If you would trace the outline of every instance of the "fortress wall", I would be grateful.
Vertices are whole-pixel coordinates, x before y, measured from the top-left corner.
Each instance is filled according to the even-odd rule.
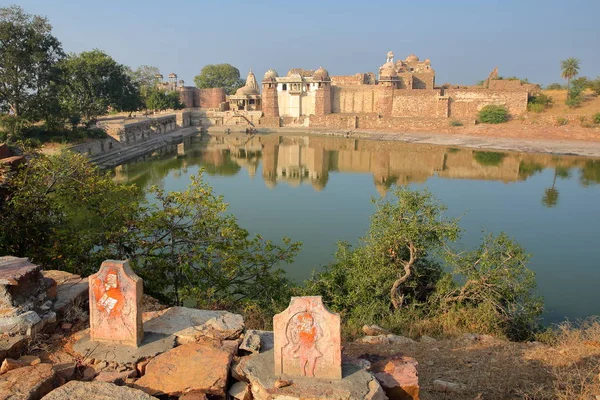
[[[205,108],[219,109],[221,103],[226,102],[226,91],[222,88],[213,88],[209,89],[196,89],[197,102],[195,99],[194,103],[196,107]]]
[[[476,118],[478,113],[484,106],[493,104],[506,106],[512,116],[516,116],[525,112],[527,108],[528,92],[521,89],[519,90],[497,90],[468,88],[470,89],[446,89],[445,94],[450,98],[449,107],[449,116],[459,118]]]
[[[334,113],[369,113],[376,112],[376,103],[378,87],[373,85],[360,85],[343,87],[337,86],[331,86],[331,111]]]
[[[431,117],[427,118],[423,117],[386,117],[376,113],[372,114],[332,114],[324,116],[310,116],[309,127],[315,127],[339,130],[370,129],[388,131],[416,130],[433,131],[439,129],[447,129],[449,125],[449,120],[445,117]],[[474,123],[474,118],[461,121],[466,125]]]
[[[439,108],[438,100],[440,91],[438,90],[402,90],[394,90],[392,109],[392,116],[397,117],[426,117],[433,118],[447,116],[447,112],[444,112],[443,107]]]

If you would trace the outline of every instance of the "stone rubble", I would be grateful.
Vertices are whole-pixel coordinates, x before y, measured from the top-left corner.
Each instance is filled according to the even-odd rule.
[[[119,386],[109,383],[96,381],[90,382],[71,381],[60,387],[52,391],[42,398],[45,400],[105,400],[109,399],[130,400],[151,400],[156,398],[145,393],[139,390],[124,386]]]

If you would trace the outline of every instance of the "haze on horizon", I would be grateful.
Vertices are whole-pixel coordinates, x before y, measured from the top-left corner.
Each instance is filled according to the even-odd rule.
[[[125,1],[106,0],[102,2],[63,0],[50,1],[20,0],[13,2],[29,13],[47,16],[66,52],[79,52],[96,48],[105,51],[119,62],[134,68],[144,64],[158,67],[165,76],[174,71],[188,85],[193,85],[193,78],[205,64],[228,63],[238,67],[243,78],[251,68],[260,80],[267,69],[275,68],[281,76],[294,67],[313,69],[323,66],[333,75],[348,75],[360,72],[376,72],[390,49],[399,60],[413,52],[422,59],[429,58],[436,73],[436,83],[473,84],[482,79],[497,65],[501,76],[515,76],[546,85],[553,82],[563,82],[560,76],[560,61],[569,57],[581,59],[580,76],[597,77],[600,73],[600,25],[596,21],[600,11],[600,0],[574,0],[567,2],[552,0],[470,0],[415,2],[381,1],[377,2],[313,0],[300,2],[231,0],[227,2],[182,0],[175,2],[129,0]]]

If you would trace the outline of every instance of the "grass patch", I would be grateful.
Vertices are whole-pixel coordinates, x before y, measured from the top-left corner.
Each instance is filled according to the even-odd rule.
[[[458,127],[463,126],[463,123],[461,121],[455,120],[451,120],[449,123],[450,126],[454,127]]]

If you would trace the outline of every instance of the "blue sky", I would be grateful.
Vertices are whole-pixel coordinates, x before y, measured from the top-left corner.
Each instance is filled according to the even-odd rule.
[[[281,74],[294,67],[313,69],[323,66],[333,75],[345,75],[376,70],[384,61],[387,50],[394,51],[397,60],[415,52],[421,59],[431,58],[437,83],[473,84],[486,77],[495,66],[499,66],[500,75],[523,77],[542,84],[560,81],[560,60],[573,56],[581,60],[581,75],[600,76],[600,0],[505,0],[353,1],[305,0],[301,1],[183,0],[176,1],[132,0],[20,0],[12,3],[22,6],[27,12],[47,16],[67,52],[78,52],[95,48],[106,51],[119,62],[135,68],[143,64],[158,66],[165,76],[174,71],[191,86],[194,77],[205,64],[228,62],[239,68],[243,78],[251,67],[260,79],[268,68],[274,68]]]

